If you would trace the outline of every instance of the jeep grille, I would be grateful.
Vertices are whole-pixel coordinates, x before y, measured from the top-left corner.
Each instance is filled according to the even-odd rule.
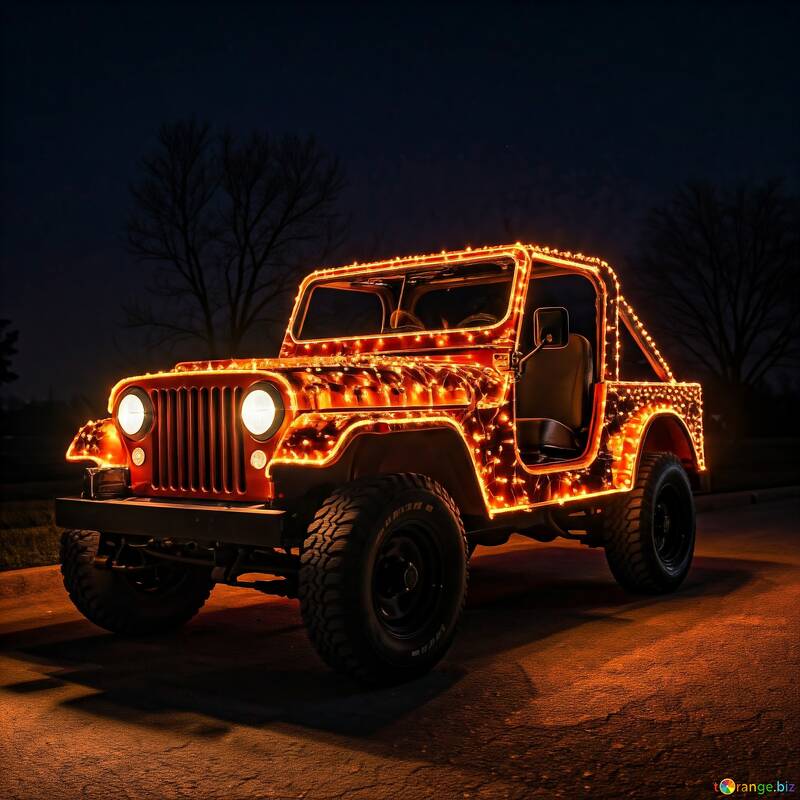
[[[158,389],[150,391],[155,411],[155,425],[152,438],[152,485],[155,489],[216,494],[243,494],[246,490],[246,480],[243,439],[239,418],[239,409],[243,392],[241,387],[187,388],[174,389]]]

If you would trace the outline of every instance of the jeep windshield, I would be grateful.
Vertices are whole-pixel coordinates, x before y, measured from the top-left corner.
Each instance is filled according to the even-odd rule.
[[[508,312],[514,269],[510,260],[468,265],[442,265],[381,273],[362,273],[342,278],[323,279],[309,285],[299,306],[293,332],[296,339],[303,341],[401,333],[487,327],[502,321]]]

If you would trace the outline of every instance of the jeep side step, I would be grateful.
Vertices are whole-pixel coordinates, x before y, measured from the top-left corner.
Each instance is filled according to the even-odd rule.
[[[517,534],[542,542],[550,542],[559,537],[575,540],[591,547],[602,546],[602,510],[596,501],[581,502],[577,501],[566,506],[556,504],[536,509],[530,512],[520,512],[498,515],[493,520],[479,519],[467,519],[467,536],[470,542],[492,546],[504,544],[512,534]]]

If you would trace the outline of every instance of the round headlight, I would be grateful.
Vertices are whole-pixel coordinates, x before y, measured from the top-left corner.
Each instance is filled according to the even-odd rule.
[[[243,425],[250,434],[259,441],[263,441],[271,437],[279,428],[283,419],[283,407],[280,393],[274,385],[266,383],[259,383],[250,388],[243,400],[241,410],[241,417]]]
[[[141,437],[148,431],[152,416],[152,408],[148,397],[143,391],[135,389],[124,394],[119,403],[117,410],[117,422],[124,433],[131,438]]]

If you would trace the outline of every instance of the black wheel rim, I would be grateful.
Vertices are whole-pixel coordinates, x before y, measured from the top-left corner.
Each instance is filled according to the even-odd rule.
[[[424,526],[403,526],[390,534],[382,544],[375,563],[372,585],[373,603],[376,615],[382,627],[398,638],[411,638],[425,627],[435,615],[442,597],[442,557],[435,538]]]
[[[691,516],[679,491],[673,485],[666,485],[661,488],[656,497],[653,522],[653,535],[656,554],[659,560],[668,572],[676,572],[680,570],[685,561],[690,548],[692,539]]]

